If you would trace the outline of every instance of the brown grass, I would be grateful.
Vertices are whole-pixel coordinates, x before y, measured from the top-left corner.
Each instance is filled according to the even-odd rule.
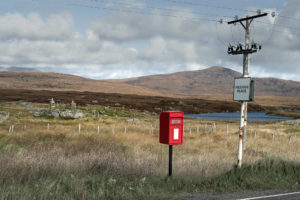
[[[0,174],[2,186],[26,183],[32,180],[43,180],[43,178],[52,177],[57,180],[66,173],[70,179],[81,174],[110,174],[111,178],[105,179],[104,185],[123,176],[141,180],[145,177],[163,177],[167,175],[168,165],[168,146],[158,142],[158,116],[143,116],[136,120],[129,120],[123,117],[110,117],[92,118],[70,121],[66,121],[53,119],[33,118],[31,111],[22,110],[23,108],[14,104],[10,104],[1,107],[11,112],[11,118],[3,124],[0,124]],[[216,121],[216,132],[212,132],[212,121],[208,120],[186,119],[184,123],[185,129],[183,145],[174,146],[173,172],[175,177],[197,177],[201,179],[217,176],[233,168],[236,163],[238,139],[237,134],[239,123],[234,121]],[[248,122],[247,148],[244,152],[243,162],[252,163],[258,160],[270,157],[279,157],[285,160],[300,162],[300,151],[299,144],[300,126],[286,126],[284,122],[270,123],[256,123]],[[87,190],[77,181],[71,183],[73,190],[77,191],[82,199],[94,198],[88,196]],[[50,182],[42,190],[39,198],[48,198],[53,189]],[[14,133],[7,133],[11,124],[15,125]],[[81,123],[81,134],[78,133],[78,123]],[[293,135],[293,141],[289,143],[289,136]],[[258,131],[255,139],[253,135],[254,130]],[[272,134],[275,134],[275,140],[272,142]],[[107,196],[100,193],[95,196]],[[99,125],[100,133],[96,133]],[[46,128],[50,123],[50,130]],[[120,197],[112,197],[113,200]],[[229,128],[227,135],[227,124]]]
[[[31,163],[39,165],[44,162],[52,163],[55,158],[58,167],[71,167],[75,170],[86,170],[96,163],[104,163],[113,169],[138,172],[144,175],[163,175],[167,173],[168,149],[167,145],[159,144],[158,139],[158,116],[144,117],[138,121],[128,122],[126,118],[111,117],[96,119],[85,119],[74,121],[66,121],[29,118],[19,120],[18,124],[14,115],[10,120],[0,126],[1,142],[4,153],[9,151],[11,162],[18,160]],[[205,177],[215,176],[235,166],[238,140],[238,122],[216,121],[217,131],[213,133],[211,127],[212,121],[206,120],[186,119],[185,124],[184,145],[174,147],[174,174],[185,176],[190,175],[199,175]],[[244,154],[244,161],[250,163],[267,156],[277,156],[287,160],[300,161],[299,137],[298,126],[286,126],[284,122],[272,123],[253,123],[249,122],[248,127],[247,149]],[[10,124],[15,124],[15,133],[8,133]],[[78,123],[81,123],[81,134],[78,133]],[[293,142],[289,143],[289,135],[293,135]],[[258,131],[255,139],[253,135],[254,130]],[[228,136],[226,132],[227,123],[229,128]],[[275,141],[272,141],[272,134],[275,134]],[[99,125],[100,133],[96,133]],[[46,129],[49,122],[50,130]],[[26,123],[26,130],[23,129]]]

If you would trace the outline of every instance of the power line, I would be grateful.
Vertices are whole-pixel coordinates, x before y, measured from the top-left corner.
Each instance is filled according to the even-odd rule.
[[[222,15],[218,14],[211,13],[193,12],[187,10],[172,8],[166,8],[153,6],[145,5],[142,7],[145,8],[156,10],[161,10],[171,12],[183,13],[194,14],[208,16],[213,17],[230,18],[231,16]],[[103,0],[95,0],[95,2],[107,3],[116,5],[120,6],[140,6],[137,4],[130,3],[118,2],[110,2]],[[88,1],[92,1],[90,0],[85,0]]]
[[[96,9],[108,10],[118,12],[134,14],[148,15],[155,16],[169,17],[176,18],[184,20],[203,21],[209,21],[216,22],[220,22],[219,20],[206,18],[200,17],[191,17],[181,16],[170,14],[155,13],[142,11],[141,10],[125,9],[108,7],[104,7],[92,5],[85,4],[69,3],[68,5],[87,8]],[[256,19],[255,23],[256,22],[263,24],[274,26],[274,28],[277,26],[284,27],[296,30],[300,30],[300,28],[296,28],[289,26],[280,25],[273,23],[264,22],[258,21]],[[113,3],[116,5],[130,5],[132,6],[134,4],[124,3]],[[156,9],[159,8],[163,10],[167,10],[169,9],[165,9],[158,7],[153,7],[151,6],[152,9]],[[96,1],[100,2],[111,3],[111,2],[99,0]],[[232,38],[235,42],[234,37],[232,31],[232,29],[230,29],[231,31]],[[273,31],[276,32],[286,33],[287,32],[279,31]],[[164,0],[167,1],[178,1],[176,0]],[[174,10],[175,9],[171,9],[169,10]],[[299,34],[295,34],[293,35],[297,35]],[[150,8],[149,5],[148,8]]]
[[[203,3],[196,3],[187,1],[171,0],[163,0],[166,1],[176,3],[190,5],[194,6],[207,7],[222,9],[231,10],[238,11],[251,12],[255,12],[255,13],[258,11],[253,11],[245,9],[234,8],[223,6],[214,5]]]
[[[82,4],[72,3],[68,3],[68,5],[73,6],[89,8],[96,9],[109,10],[119,12],[135,14],[147,15],[158,16],[169,17],[178,18],[186,20],[201,21],[201,20],[205,21],[209,21],[218,22],[218,20],[205,18],[199,17],[188,17],[175,15],[169,14],[165,14],[148,12],[137,10],[130,9],[125,9],[106,7],[96,6],[92,5]]]
[[[224,45],[226,48],[227,46],[227,44],[221,39],[219,34],[218,27],[219,22],[217,22],[215,23],[216,27],[216,33],[218,41]]]
[[[282,27],[296,30],[300,30],[300,28],[296,28],[293,26],[282,25],[277,23],[278,24],[274,23],[271,23],[259,21],[256,20],[255,22],[263,24],[265,24],[269,25]]]
[[[87,7],[97,9],[110,10],[114,11],[131,13],[148,15],[161,16],[169,17],[178,18],[189,20],[199,20],[214,21],[214,22],[219,20],[216,19],[212,19],[200,17],[194,17],[180,16],[173,14],[161,14],[147,12],[139,10],[125,9],[115,8],[107,7],[103,7],[85,4],[76,4],[74,3],[70,5],[76,6]],[[218,14],[202,13],[194,12],[192,13],[188,11],[184,10],[170,8],[166,8],[151,6],[144,6],[144,8],[154,9],[167,11],[169,12],[186,13],[191,14],[195,14],[207,16],[215,16],[227,18],[231,18],[229,16],[219,15]],[[103,0],[95,0],[95,2],[103,3],[107,3],[119,6],[138,6],[138,4],[126,3],[122,2],[111,2]],[[163,0],[173,2],[196,5],[207,5],[209,4],[196,3],[184,1],[174,0]],[[291,26],[280,25],[266,22],[256,21],[256,22],[264,24],[274,25],[292,29],[299,30],[300,30],[300,28],[296,28]],[[219,8],[224,8],[234,10],[241,10],[239,9],[220,6],[216,6]],[[245,11],[249,12],[249,10],[243,10],[241,11]],[[258,11],[250,11],[255,13]],[[212,5],[211,5],[209,6],[216,7]],[[92,1],[90,0],[85,0],[88,1]]]
[[[273,26],[272,28],[272,32],[282,33],[283,34],[287,34],[287,32],[283,31],[279,31],[278,28],[279,27]],[[295,35],[300,37],[300,32],[298,33],[293,32],[293,33],[290,34]],[[266,27],[264,25],[260,24],[256,24],[256,25],[262,27]],[[273,36],[273,33],[272,34]]]
[[[205,7],[215,8],[219,9],[230,10],[246,12],[253,13],[257,13],[257,11],[247,9],[235,8],[223,6],[213,5],[205,3],[196,3],[187,1],[173,0],[162,0],[165,1],[172,2],[174,3],[190,5],[194,6]],[[268,14],[272,14],[272,13],[276,16],[282,18],[288,19],[300,22],[300,19],[289,16],[282,15],[279,13],[274,12],[270,13],[268,11]]]

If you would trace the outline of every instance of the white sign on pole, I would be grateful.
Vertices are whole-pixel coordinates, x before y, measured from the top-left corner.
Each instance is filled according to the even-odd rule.
[[[253,101],[254,99],[254,80],[249,77],[245,78],[235,78],[234,89],[234,101]]]

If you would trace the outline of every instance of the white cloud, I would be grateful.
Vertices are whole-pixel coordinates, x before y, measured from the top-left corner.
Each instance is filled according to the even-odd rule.
[[[43,70],[80,74],[94,78],[111,78],[126,77],[189,70],[196,70],[215,65],[219,65],[241,71],[242,56],[229,56],[226,52],[228,42],[233,43],[244,40],[244,32],[240,26],[231,26],[203,20],[188,20],[189,17],[198,17],[190,10],[182,8],[181,18],[159,16],[161,11],[157,10],[155,15],[144,15],[113,12],[109,12],[104,16],[89,23],[83,34],[76,30],[74,18],[70,12],[57,13],[45,18],[36,13],[25,15],[18,13],[7,13],[0,16],[0,65],[5,66],[15,65],[20,66],[36,67]],[[261,19],[252,26],[251,35],[257,41],[264,43],[262,51],[251,56],[250,73],[258,76],[271,74],[280,77],[300,80],[295,74],[300,74],[299,62],[300,64],[300,30],[280,27],[296,25],[289,20],[282,18],[276,19],[277,26],[272,30],[273,17],[266,17]],[[299,11],[300,1],[290,0],[285,6],[281,15],[285,15],[300,19]],[[130,1],[133,5],[138,2]],[[144,4],[138,5],[143,9]],[[271,7],[268,11],[274,11]]]
[[[31,13],[25,16],[19,13],[8,13],[0,17],[0,40],[14,40],[18,39],[37,40],[65,40],[69,38],[74,34],[74,30],[72,29],[73,23],[73,19],[71,14],[67,12],[62,13],[50,16],[46,21],[42,19],[39,14],[35,13]]]

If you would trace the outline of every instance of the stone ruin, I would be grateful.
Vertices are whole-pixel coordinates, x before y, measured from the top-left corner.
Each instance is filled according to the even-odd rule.
[[[76,112],[76,102],[75,104],[74,100],[72,100],[71,104],[70,107],[71,105],[71,110],[73,113]]]
[[[51,98],[50,102],[49,103],[49,110],[54,110],[55,108],[55,103],[54,98]]]
[[[55,102],[53,98],[51,98],[49,102],[49,108],[47,109],[42,109],[38,112],[35,112],[34,115],[35,117],[39,117],[44,116],[57,118],[66,119],[75,119],[82,118],[86,116],[87,115],[80,111],[76,109],[76,104],[73,99],[70,105],[71,110],[66,109],[62,110],[61,110],[55,106]]]

